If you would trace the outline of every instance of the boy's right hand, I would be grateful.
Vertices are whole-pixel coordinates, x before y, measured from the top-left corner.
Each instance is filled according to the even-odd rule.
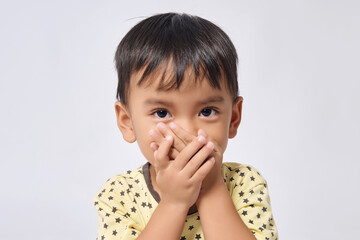
[[[156,174],[156,184],[160,191],[160,197],[163,204],[170,204],[179,207],[183,207],[188,209],[197,201],[202,182],[214,165],[215,161],[213,157],[209,158],[209,156],[213,150],[213,144],[208,144],[203,136],[194,137],[191,142],[184,147],[182,151],[178,153],[175,159],[170,159],[169,152],[172,147],[174,141],[173,136],[168,135],[159,145],[157,150],[154,151],[154,166]]]

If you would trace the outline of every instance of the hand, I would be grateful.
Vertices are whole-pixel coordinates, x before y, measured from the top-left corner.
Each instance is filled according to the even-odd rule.
[[[173,136],[174,142],[170,152],[169,153],[170,158],[174,158],[196,137],[180,127],[174,123],[170,123],[169,126],[162,123],[157,124],[157,129],[151,131],[151,134],[154,140],[151,144],[152,149],[155,151],[158,147],[159,141],[160,143],[165,136]],[[218,184],[223,184],[223,179],[221,171],[222,157],[222,152],[220,146],[213,140],[209,139],[214,145],[214,150],[211,154],[215,159],[215,166],[211,170],[202,183],[201,192],[206,192],[210,188],[215,186]],[[199,128],[198,135],[207,138],[207,135],[205,131]]]
[[[176,123],[170,123],[169,126],[168,126],[163,123],[158,123],[157,128],[150,131],[150,135],[151,135],[154,141],[150,145],[153,150],[154,151],[158,149],[158,144],[162,141],[165,136],[169,136],[170,135],[174,137],[174,141],[173,145],[170,149],[169,154],[170,159],[175,159],[179,153],[183,149],[184,149],[186,145],[190,143],[196,136],[191,134],[175,124]],[[207,135],[204,130],[200,129],[199,128],[198,135],[198,136],[202,136],[207,139]]]
[[[213,151],[214,145],[207,143],[203,136],[194,137],[191,142],[186,145],[173,161],[170,161],[169,152],[174,142],[174,136],[168,135],[162,138],[160,142],[157,144],[158,148],[154,152],[154,166],[156,174],[156,184],[160,191],[161,202],[188,209],[195,203],[198,198],[202,181],[208,174],[212,168],[215,162],[215,158],[209,156],[212,151]]]

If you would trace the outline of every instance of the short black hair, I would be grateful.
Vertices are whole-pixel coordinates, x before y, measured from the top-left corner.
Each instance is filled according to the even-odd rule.
[[[164,86],[167,90],[179,88],[183,80],[185,70],[191,66],[197,79],[203,73],[208,79],[210,84],[215,88],[220,88],[220,84],[223,76],[226,80],[226,86],[235,100],[238,95],[237,68],[237,55],[235,47],[226,33],[213,23],[205,19],[199,17],[186,14],[170,13],[165,13],[152,16],[141,21],[130,30],[121,41],[118,46],[115,56],[115,62],[118,75],[117,99],[126,105],[129,89],[131,75],[143,68],[145,69],[141,78],[138,82],[139,85],[153,72],[161,65],[165,65],[172,61],[173,69],[173,78]]]

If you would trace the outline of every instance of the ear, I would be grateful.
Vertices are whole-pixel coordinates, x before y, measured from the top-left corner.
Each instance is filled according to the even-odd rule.
[[[117,125],[121,132],[125,141],[132,143],[136,141],[136,138],[132,124],[130,114],[127,108],[124,104],[119,101],[115,101],[115,108],[117,121]]]
[[[239,127],[241,120],[242,107],[243,99],[241,96],[239,96],[233,105],[231,119],[229,129],[229,138],[233,138],[236,136],[238,127]]]

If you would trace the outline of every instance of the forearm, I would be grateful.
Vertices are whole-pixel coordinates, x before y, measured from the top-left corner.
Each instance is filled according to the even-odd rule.
[[[164,239],[165,240],[180,239],[180,238],[184,225],[188,210],[186,208],[168,204],[160,202],[151,217],[145,228],[142,232],[138,238],[138,240],[150,240],[155,239],[160,240]]]
[[[221,184],[217,184],[217,186],[212,188],[204,194],[200,194],[199,198],[196,203],[200,217],[205,239],[209,240],[216,239],[225,239],[229,240],[233,239],[250,240],[257,240],[244,223],[236,210],[227,188],[226,188],[225,184]]]

